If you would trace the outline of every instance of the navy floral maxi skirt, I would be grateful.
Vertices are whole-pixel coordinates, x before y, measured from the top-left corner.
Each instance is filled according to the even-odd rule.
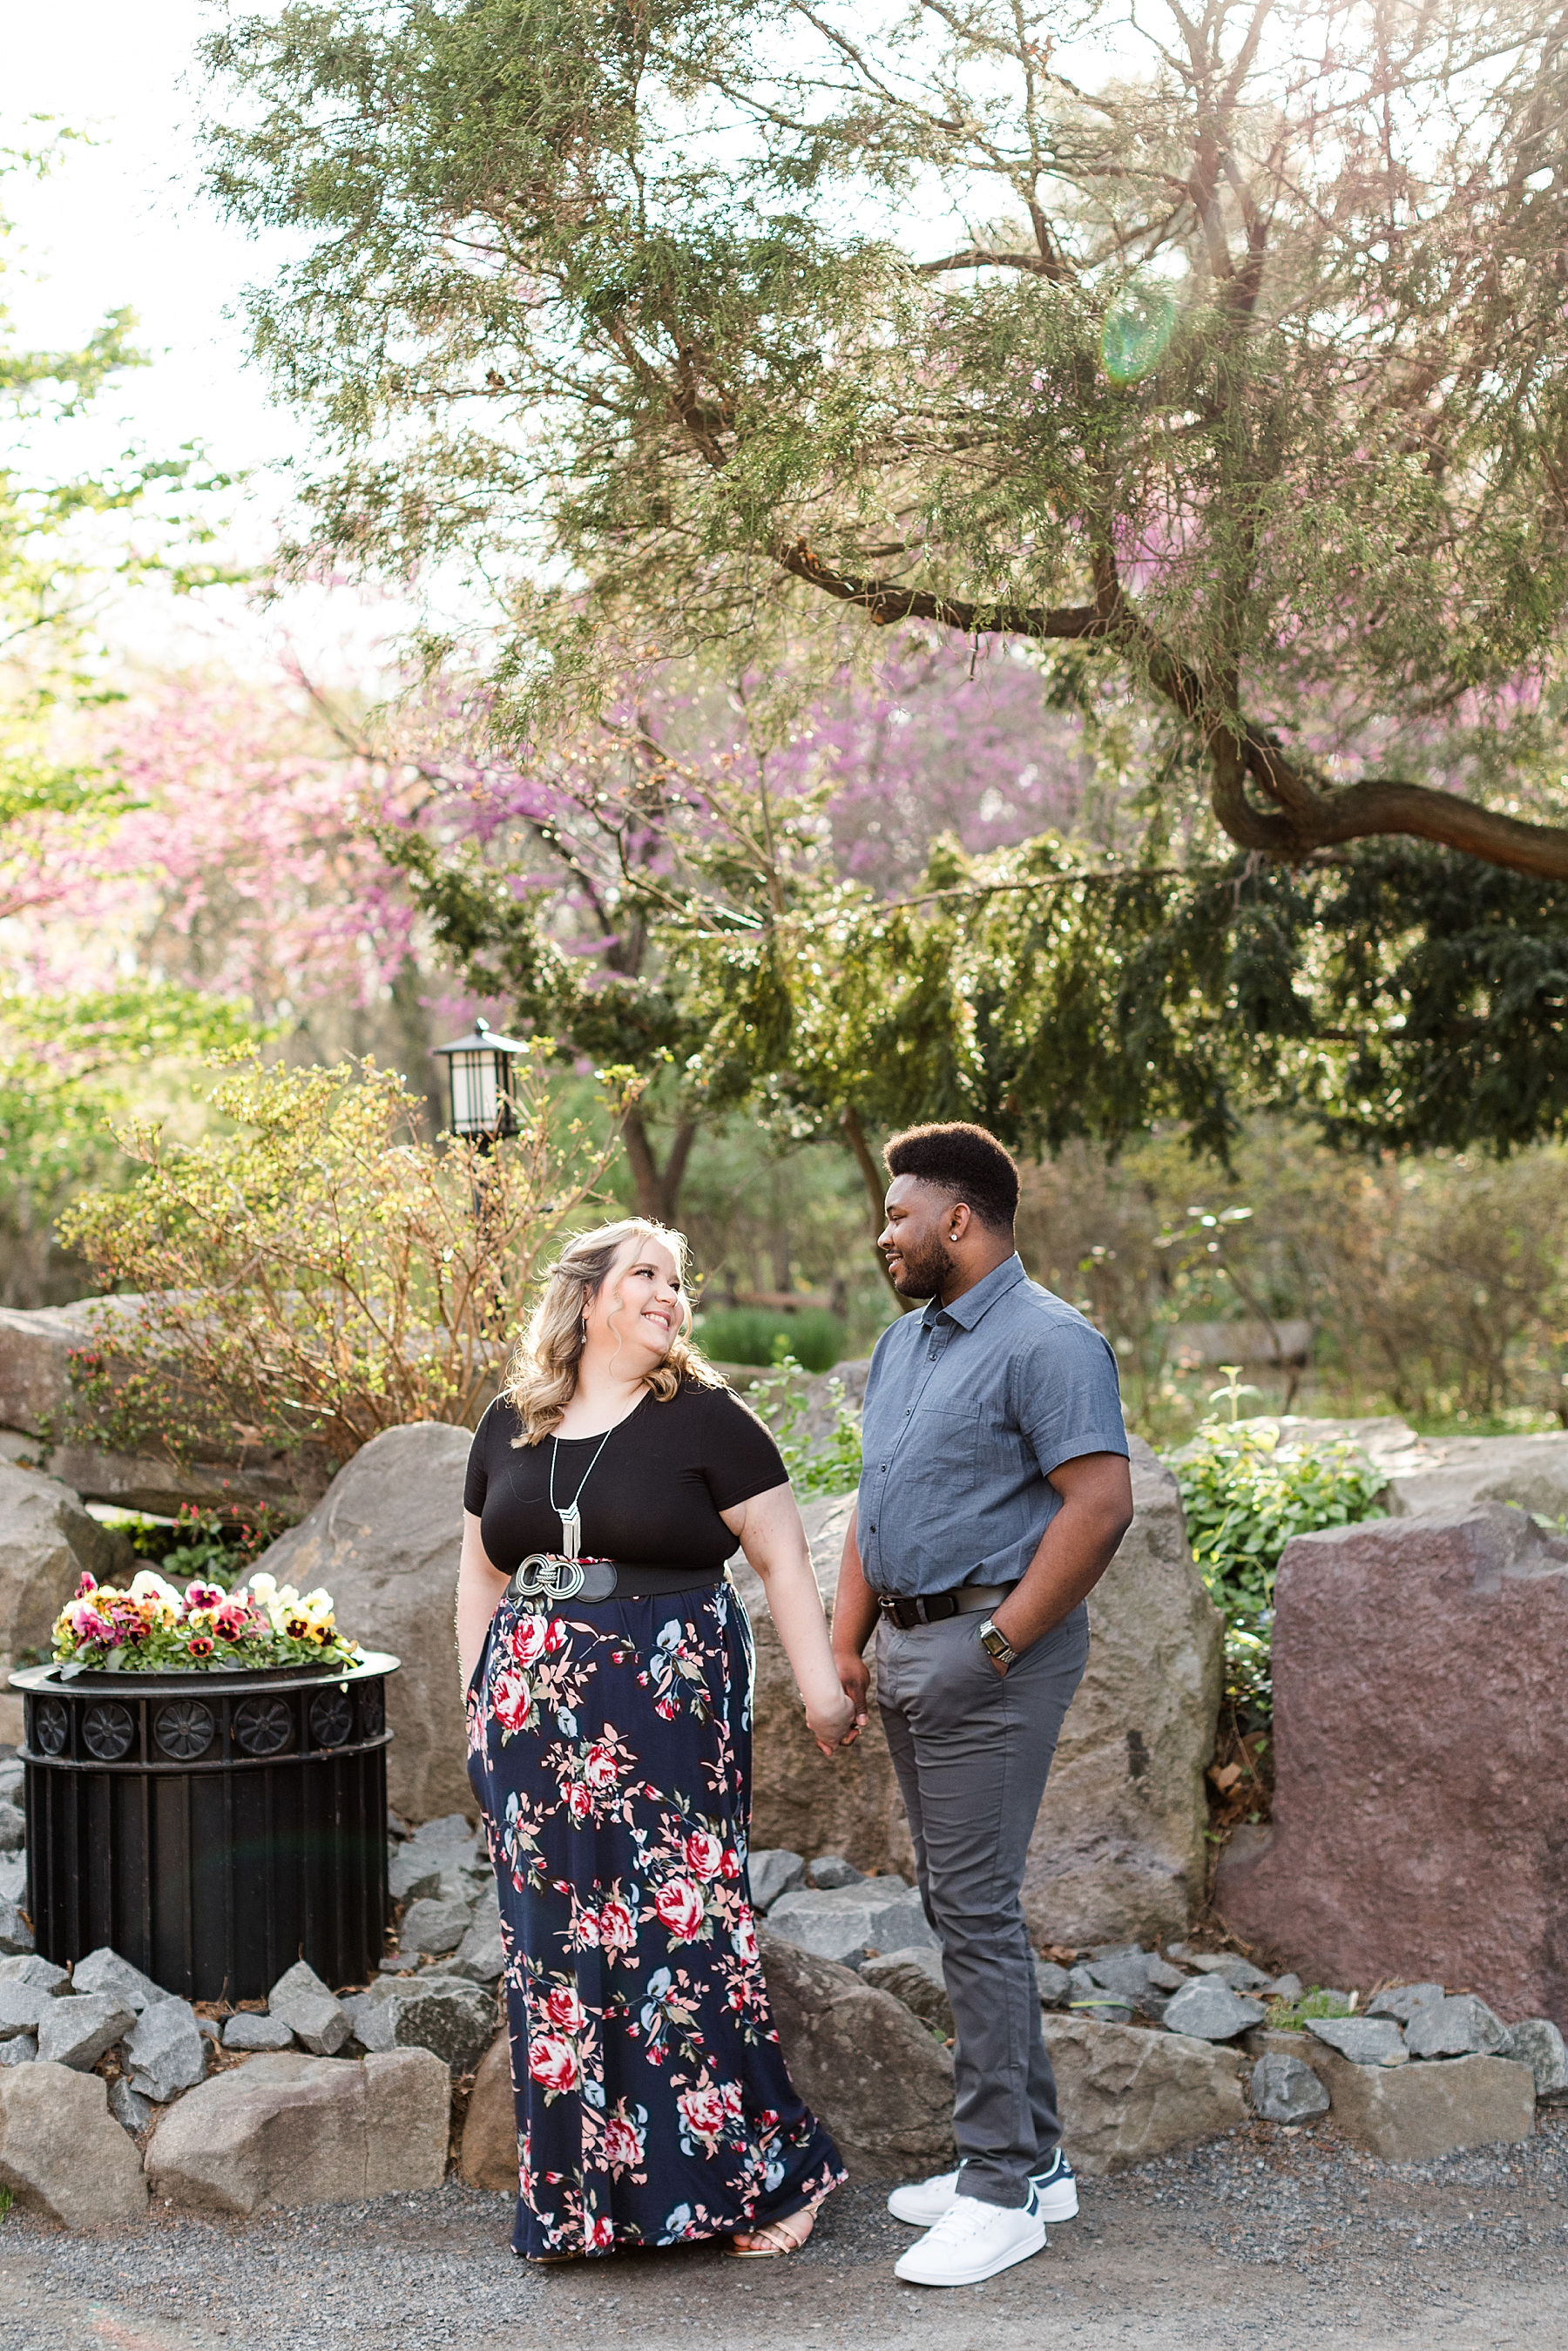
[[[831,2140],[792,2088],[772,2020],[758,1957],[747,1871],[750,1799],[752,1642],[745,1608],[727,1584],[665,1598],[613,1601],[543,1615],[502,1601],[468,1691],[469,1773],[487,1824],[498,1880],[521,2186],[512,2247],[525,2257],[674,2243],[747,2230],[815,2204],[847,2177]]]

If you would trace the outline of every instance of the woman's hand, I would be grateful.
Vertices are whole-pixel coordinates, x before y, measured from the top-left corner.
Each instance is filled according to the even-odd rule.
[[[849,1696],[841,1687],[821,1705],[806,1704],[808,1728],[823,1755],[830,1758],[845,1746],[851,1744],[859,1732],[855,1707]]]

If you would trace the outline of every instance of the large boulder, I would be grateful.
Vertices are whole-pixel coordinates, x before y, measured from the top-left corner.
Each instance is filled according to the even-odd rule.
[[[1343,1438],[1353,1443],[1390,1482],[1379,1500],[1389,1517],[1446,1515],[1487,1501],[1511,1503],[1555,1520],[1568,1513],[1568,1431],[1505,1437],[1422,1437],[1404,1421],[1393,1416],[1337,1420],[1289,1416],[1278,1423],[1285,1436],[1294,1442],[1322,1442]]]
[[[519,2154],[508,2031],[501,2029],[478,2065],[471,2092],[461,2140],[458,2168],[461,2178],[471,2187],[517,2194],[518,2187]]]
[[[397,1812],[413,1822],[476,1807],[465,1768],[465,1736],[454,1631],[455,1597],[462,1531],[463,1482],[472,1436],[463,1428],[428,1421],[389,1429],[371,1441],[339,1474],[316,1510],[265,1552],[257,1565],[304,1591],[323,1584],[334,1596],[340,1626],[366,1646],[391,1651],[402,1658],[402,1669],[387,1683],[389,1800]]]
[[[72,2229],[114,2229],[142,2216],[148,2190],[135,2144],[110,2111],[106,2084],[99,2075],[49,2063],[36,2062],[0,2071],[0,2179],[19,2203]]]
[[[1037,1938],[1081,1945],[1183,1934],[1202,1896],[1206,1867],[1204,1771],[1212,1756],[1221,1676],[1223,1624],[1192,1562],[1176,1480],[1140,1438],[1131,1439],[1135,1519],[1116,1557],[1090,1600],[1092,1643],[1089,1668],[1067,1718],[1025,1869],[1025,1909]],[[914,1873],[907,1825],[873,1701],[868,1730],[848,1755],[829,1762],[815,1749],[758,1581],[740,1562],[731,1565],[752,1617],[758,1653],[753,1842],[802,1854],[842,1853],[863,1869]],[[808,1505],[805,1515],[820,1587],[831,1611],[852,1496]]]
[[[860,2179],[917,2178],[950,2168],[956,2159],[952,2133],[953,2064],[949,2053],[901,2001],[866,1982],[851,1970],[810,1955],[758,1926],[758,1938],[773,2016],[794,2085],[831,2132],[853,2177]]]
[[[1474,1990],[1503,2016],[1538,2015],[1568,2025],[1568,1954],[1563,1930],[1568,1829],[1568,1716],[1562,1695],[1568,1651],[1568,1542],[1546,1535],[1523,1513],[1492,1503],[1444,1515],[1392,1519],[1298,1537],[1285,1550],[1276,1583],[1273,1656],[1276,1788],[1273,1827],[1222,1864],[1216,1903],[1234,1932],[1280,1952],[1309,1980],[1364,1985],[1420,1974]]]
[[[265,2208],[343,2201],[436,2187],[444,2180],[448,2140],[450,2083],[446,2064],[427,2050],[407,2049],[355,2061],[284,2053],[258,2055],[188,2093],[161,2117],[146,2154],[146,2171],[155,2195],[183,2208],[246,2215]]]
[[[100,1524],[82,1506],[78,1494],[51,1477],[0,1462],[0,1741],[18,1745],[23,1736],[23,1700],[5,1688],[5,1678],[25,1655],[47,1656],[53,1621],[86,1571],[102,1582],[131,1563],[126,1540]]]
[[[1064,2139],[1075,2168],[1091,2177],[1113,2172],[1239,2127],[1249,2119],[1240,2083],[1250,2064],[1239,2052],[1186,2035],[1046,2012],[1041,2024],[1058,2086]]]

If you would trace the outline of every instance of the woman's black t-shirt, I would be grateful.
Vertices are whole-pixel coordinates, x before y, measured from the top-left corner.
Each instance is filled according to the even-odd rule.
[[[465,1479],[465,1509],[480,1518],[485,1552],[496,1570],[509,1575],[529,1553],[561,1550],[561,1520],[549,1499],[553,1447],[557,1501],[569,1505],[580,1488],[580,1556],[717,1570],[735,1552],[737,1542],[718,1514],[788,1480],[775,1441],[756,1416],[729,1391],[685,1381],[667,1403],[648,1393],[629,1416],[614,1427],[583,1486],[601,1437],[553,1439],[513,1448],[522,1425],[513,1405],[499,1398],[487,1408],[474,1437]]]

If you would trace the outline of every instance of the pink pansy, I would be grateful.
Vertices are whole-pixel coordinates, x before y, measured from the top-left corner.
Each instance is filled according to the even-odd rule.
[[[702,1897],[696,1886],[683,1878],[673,1878],[656,1893],[653,1903],[655,1914],[678,1939],[688,1940],[694,1938],[703,1924],[705,1914]]]
[[[187,1585],[185,1595],[186,1605],[190,1609],[206,1611],[215,1610],[224,1605],[228,1596],[221,1587],[197,1579]]]

